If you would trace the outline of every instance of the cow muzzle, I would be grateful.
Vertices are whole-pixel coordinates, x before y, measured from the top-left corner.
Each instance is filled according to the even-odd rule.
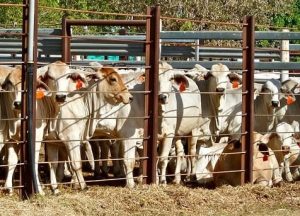
[[[279,101],[272,101],[271,104],[272,102],[272,107],[277,108],[279,107]]]
[[[159,102],[162,104],[167,104],[167,102],[168,96],[165,94],[160,94],[159,97]]]
[[[14,104],[14,109],[19,110],[21,110],[21,105],[22,105],[21,101],[14,101],[13,106]]]
[[[224,93],[225,89],[225,88],[218,87],[217,89],[216,87],[216,92],[220,93]]]
[[[66,98],[66,95],[56,95],[56,101],[60,103],[61,103],[65,102]]]
[[[290,147],[288,146],[282,146],[281,149],[282,149],[282,153],[285,155],[289,153],[290,151]]]

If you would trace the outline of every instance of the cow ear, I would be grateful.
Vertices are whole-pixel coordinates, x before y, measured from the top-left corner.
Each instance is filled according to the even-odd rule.
[[[286,96],[284,96],[286,100],[287,105],[291,105],[292,104],[296,101],[296,97],[295,96],[291,91],[287,91],[287,92],[283,94]]]
[[[263,137],[259,140],[263,143],[267,143],[265,144],[269,143],[269,141],[275,138],[279,138],[279,135],[277,133],[273,132],[274,133],[268,133],[262,136]]]
[[[136,78],[137,83],[140,84],[144,83],[145,81],[145,74],[143,74],[137,77]]]
[[[86,80],[89,81],[93,80],[97,81],[97,80],[101,79],[102,75],[101,72],[89,72],[85,74]]]
[[[296,132],[293,134],[293,138],[298,142],[300,142],[300,132]]]
[[[300,87],[299,86],[299,83],[297,81],[288,79],[289,80],[287,80],[283,82],[282,81],[281,92],[284,93],[288,91],[290,91],[294,92],[296,88]]]
[[[52,92],[50,92],[50,90],[48,86],[42,81],[41,80],[37,80],[36,85],[36,99],[41,99],[45,96],[50,97],[52,96]]]
[[[205,81],[206,80],[211,79],[209,78],[213,76],[211,72],[207,72],[204,76]]]
[[[234,140],[229,141],[228,145],[228,149],[231,150],[237,149],[241,148],[241,144],[240,140],[238,140],[234,139]]]
[[[175,74],[174,77],[174,81],[178,86],[179,84],[179,88],[180,92],[184,91],[189,87],[189,83],[187,77],[185,75],[181,74]]]

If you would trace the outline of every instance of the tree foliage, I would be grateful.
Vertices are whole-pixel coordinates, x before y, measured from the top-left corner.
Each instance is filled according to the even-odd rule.
[[[161,8],[161,15],[164,17],[163,22],[164,30],[189,30],[212,29],[225,29],[234,28],[231,26],[224,26],[219,24],[199,22],[200,21],[230,22],[237,23],[246,15],[254,15],[256,18],[256,23],[261,25],[292,26],[299,26],[300,20],[300,0],[208,0],[146,0],[142,1],[130,0],[39,0],[39,23],[43,26],[48,26],[52,24],[60,25],[62,16],[67,16],[71,18],[91,19],[100,18],[110,19],[114,18],[133,19],[133,16],[125,16],[102,15],[90,13],[68,11],[70,12],[46,9],[42,6],[94,11],[103,12],[135,14],[145,14],[147,6],[160,4]],[[0,23],[5,26],[22,23],[22,12],[21,8],[11,7],[4,7],[0,6]],[[21,4],[23,0],[0,0],[0,3],[17,3]],[[190,21],[172,20],[167,17],[180,18],[186,18],[199,21],[198,22]]]

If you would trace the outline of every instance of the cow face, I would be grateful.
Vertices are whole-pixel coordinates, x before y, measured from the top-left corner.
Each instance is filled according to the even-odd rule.
[[[170,93],[176,91],[182,92],[186,90],[189,86],[189,83],[187,78],[184,73],[184,72],[181,73],[172,69],[171,69],[163,71],[159,75],[159,102],[162,104],[167,104],[169,101]]]
[[[276,128],[275,132],[264,135],[262,139],[262,142],[266,143],[274,150],[282,150],[283,154],[288,154],[291,146],[296,144],[296,140],[294,136],[294,129],[290,124],[283,122],[276,126]]]
[[[70,72],[70,69],[68,65],[60,61],[56,61],[56,62],[50,64],[46,66],[42,67],[37,70],[37,75],[39,80],[40,80],[48,86],[54,93],[53,95],[58,99],[57,102],[63,102],[66,98],[66,94],[67,96],[69,86],[68,85],[68,76]]]
[[[8,91],[8,95],[7,95],[10,102],[8,103],[12,103],[12,108],[15,109],[21,109],[22,89],[22,82],[21,84],[22,74],[21,67],[14,67],[8,75],[5,80],[2,84],[2,89],[6,91]]]
[[[280,105],[280,89],[281,85],[279,81],[274,79],[267,81],[262,87],[261,91],[261,95],[264,99],[263,100],[266,104],[267,107],[276,108],[278,108]]]
[[[133,97],[129,92],[122,79],[120,75],[115,69],[111,68],[107,68],[103,67],[97,71],[97,73],[100,79],[100,81],[98,85],[101,93],[104,97],[106,102],[110,104],[115,105],[121,103],[127,104],[131,102],[133,99]]]
[[[204,76],[205,80],[208,80],[209,84],[209,90],[215,92],[220,93],[218,94],[223,94],[226,89],[227,88],[228,88],[229,81],[230,81],[228,76],[230,73],[230,72],[227,66],[222,64],[214,64],[216,65],[212,65],[211,71],[209,72]]]

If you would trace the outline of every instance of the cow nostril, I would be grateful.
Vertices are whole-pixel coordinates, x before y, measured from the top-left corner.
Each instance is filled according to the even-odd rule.
[[[272,106],[275,107],[279,107],[279,102],[277,101],[272,101]]]
[[[129,96],[129,101],[132,102],[133,100],[133,96],[131,96],[130,98]]]
[[[56,95],[56,101],[60,102],[64,102],[66,98],[66,95]]]
[[[21,102],[19,101],[15,101],[14,104],[13,104],[15,109],[21,109]]]
[[[225,88],[216,88],[216,92],[224,92],[225,90]]]
[[[167,96],[164,94],[160,94],[159,97],[159,101],[160,99],[161,103],[165,103],[167,99]]]

